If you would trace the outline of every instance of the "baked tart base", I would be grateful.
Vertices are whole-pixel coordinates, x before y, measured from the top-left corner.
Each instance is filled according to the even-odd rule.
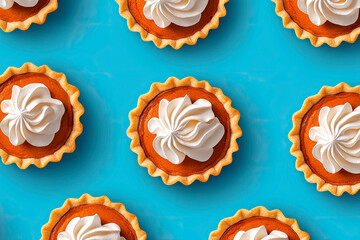
[[[260,206],[250,210],[242,209],[237,212],[234,216],[224,219],[218,224],[218,229],[212,232],[209,237],[209,240],[220,240],[228,229],[229,229],[234,225],[238,223],[243,220],[249,219],[255,217],[263,217],[268,218],[275,219],[285,224],[291,228],[298,236],[300,240],[309,240],[310,238],[309,234],[305,232],[301,231],[296,220],[292,219],[286,218],[280,210],[276,210],[270,211],[264,207]]]
[[[159,48],[163,48],[169,45],[175,49],[179,49],[185,44],[191,45],[195,45],[199,38],[206,38],[210,30],[218,28],[219,24],[219,18],[226,16],[226,11],[225,4],[230,0],[219,0],[217,11],[209,23],[206,24],[202,29],[191,36],[175,40],[173,39],[166,39],[160,38],[150,33],[146,30],[137,22],[132,14],[129,9],[128,0],[115,0],[119,5],[119,11],[120,15],[126,19],[128,27],[131,31],[135,32],[139,32],[143,41],[152,41]]]
[[[290,151],[291,154],[296,157],[296,161],[295,165],[297,170],[303,172],[305,178],[308,182],[317,184],[317,190],[321,192],[327,191],[331,192],[334,196],[341,196],[345,191],[352,195],[356,194],[360,189],[360,183],[355,184],[351,185],[337,185],[327,182],[315,173],[306,162],[303,153],[301,149],[301,141],[300,136],[301,128],[304,116],[309,112],[311,108],[325,97],[331,95],[342,93],[355,93],[360,94],[360,86],[355,87],[351,87],[345,83],[341,83],[334,87],[323,86],[317,95],[306,98],[301,109],[293,115],[292,119],[293,123],[293,127],[289,134],[289,139],[293,144]]]
[[[58,7],[58,3],[57,0],[49,0],[49,3],[44,7],[36,14],[27,18],[26,20],[22,21],[9,21],[1,20],[0,18],[0,28],[5,32],[11,32],[15,30],[15,29],[26,30],[29,28],[32,23],[40,24],[44,23],[46,19],[48,14],[55,11]]]
[[[272,0],[276,5],[275,10],[276,14],[282,18],[284,27],[290,29],[294,29],[296,36],[300,39],[309,39],[313,46],[318,47],[325,43],[332,47],[338,47],[343,41],[351,43],[354,43],[357,39],[360,32],[360,27],[356,28],[349,33],[335,37],[317,36],[304,29],[297,24],[291,17],[284,7],[284,0]]]
[[[242,136],[242,132],[238,124],[240,118],[240,114],[238,111],[231,107],[231,100],[223,94],[221,90],[210,86],[209,82],[203,81],[199,82],[194,77],[188,77],[181,80],[172,76],[164,83],[156,83],[152,84],[149,92],[139,97],[138,106],[129,113],[130,125],[127,131],[128,137],[132,139],[130,147],[132,151],[138,154],[138,161],[140,166],[148,168],[148,171],[151,176],[156,177],[160,176],[165,184],[170,185],[180,182],[186,185],[190,185],[196,180],[205,182],[209,179],[210,175],[219,175],[223,166],[229,165],[232,161],[232,154],[238,150],[236,139]],[[194,174],[187,176],[171,175],[156,166],[146,155],[144,150],[141,145],[140,136],[138,130],[140,117],[144,110],[148,105],[158,94],[176,87],[187,87],[191,87],[203,89],[210,93],[214,94],[217,98],[224,106],[229,116],[231,134],[230,135],[230,143],[225,155],[215,166],[201,173]]]
[[[80,121],[80,116],[84,114],[84,109],[78,100],[80,94],[79,90],[75,86],[68,84],[65,74],[52,71],[49,67],[45,65],[40,67],[38,67],[31,63],[25,63],[21,68],[9,67],[0,77],[0,85],[4,83],[12,77],[12,76],[30,73],[36,73],[45,75],[56,81],[60,84],[63,89],[69,96],[72,108],[73,122],[72,130],[67,140],[63,146],[62,146],[52,154],[39,158],[22,158],[12,155],[8,153],[2,149],[0,149],[0,155],[4,164],[8,165],[14,163],[21,169],[25,169],[31,165],[35,165],[39,168],[43,168],[50,162],[58,162],[61,160],[64,153],[70,153],[74,151],[76,147],[75,144],[75,139],[82,133],[83,127]]]
[[[99,197],[93,197],[88,194],[84,194],[78,199],[70,198],[66,200],[62,207],[56,209],[51,212],[49,221],[42,227],[41,232],[42,236],[40,240],[49,240],[52,232],[54,228],[61,219],[71,209],[83,205],[87,205],[91,204],[98,205],[103,205],[113,209],[121,214],[129,223],[135,232],[137,240],[145,240],[147,237],[146,233],[139,228],[138,220],[136,216],[128,212],[123,204],[119,203],[112,203],[109,198],[105,196]]]

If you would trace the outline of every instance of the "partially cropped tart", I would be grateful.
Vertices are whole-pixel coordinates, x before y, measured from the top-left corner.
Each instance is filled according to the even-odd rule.
[[[78,102],[79,90],[75,87],[68,84],[64,74],[54,72],[49,67],[45,66],[37,67],[30,63],[26,63],[20,68],[9,67],[0,77],[0,153],[3,163],[7,164],[16,163],[19,168],[24,169],[33,164],[40,168],[44,167],[50,162],[57,162],[61,160],[63,154],[75,151],[75,139],[82,133],[82,126],[79,119],[84,112],[84,107]]]
[[[162,48],[169,45],[176,49],[180,48],[185,44],[194,45],[199,38],[206,38],[210,29],[214,29],[218,27],[219,23],[219,18],[226,15],[225,3],[230,0],[180,0],[175,2],[172,0],[116,0],[120,7],[120,15],[127,19],[129,30],[139,32],[144,41],[153,41],[157,47]]]
[[[297,158],[296,163],[296,168],[304,172],[306,180],[312,183],[317,183],[317,187],[319,191],[329,191],[333,194],[339,196],[346,192],[354,195],[360,188],[360,86],[355,87],[351,87],[344,83],[342,83],[334,87],[324,86],[318,94],[308,98],[305,100],[301,110],[295,113],[293,117],[293,128],[289,134],[289,138],[293,143],[291,153]]]
[[[294,219],[289,219],[284,216],[281,211],[277,210],[269,211],[263,207],[257,207],[251,210],[241,209],[232,217],[224,219],[220,222],[217,230],[212,232],[209,237],[209,240],[310,240],[309,234],[300,230],[297,221]]]
[[[87,239],[106,240],[146,240],[146,233],[140,229],[137,218],[136,216],[126,211],[125,206],[120,203],[113,203],[106,197],[93,197],[87,194],[85,194],[78,199],[71,198],[66,200],[62,207],[57,209],[53,210],[50,216],[49,222],[43,226],[41,231],[42,235],[41,240],[83,240]]]
[[[210,175],[218,175],[224,165],[232,163],[232,153],[238,150],[236,139],[240,137],[242,133],[238,123],[240,116],[239,112],[231,107],[231,100],[223,94],[220,89],[211,87],[209,83],[205,81],[200,82],[190,76],[181,80],[171,77],[164,83],[154,83],[148,93],[139,97],[138,106],[129,113],[130,123],[127,133],[132,140],[131,149],[138,154],[138,160],[140,165],[148,168],[151,176],[161,176],[163,181],[169,185],[178,182],[188,185],[196,180],[207,181]]]
[[[10,32],[18,28],[22,30],[27,30],[32,23],[43,24],[45,21],[48,14],[56,10],[58,6],[57,0],[0,0],[0,28],[6,32]]]
[[[360,19],[359,17],[360,1],[356,0],[277,0],[273,0],[276,4],[276,13],[283,18],[283,23],[286,28],[294,29],[297,36],[301,39],[309,38],[312,44],[317,47],[325,43],[333,47],[337,47],[342,41],[350,42],[351,43],[355,42],[360,32]]]

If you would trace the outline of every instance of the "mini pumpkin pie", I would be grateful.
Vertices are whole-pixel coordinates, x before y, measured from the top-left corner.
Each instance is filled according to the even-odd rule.
[[[66,200],[62,207],[52,211],[50,217],[49,222],[43,226],[41,231],[42,235],[41,240],[83,240],[87,239],[106,240],[145,240],[147,236],[145,232],[140,229],[137,218],[136,216],[128,212],[123,204],[119,203],[112,203],[106,196],[100,197],[93,197],[87,194],[85,194],[78,199],[71,198]]]
[[[236,139],[242,136],[242,132],[238,124],[240,116],[239,112],[231,107],[231,100],[223,94],[220,89],[211,87],[209,83],[205,81],[200,82],[190,76],[181,80],[171,76],[165,83],[154,83],[147,94],[140,96],[137,107],[129,113],[130,123],[127,133],[132,140],[131,149],[138,154],[138,161],[141,166],[147,167],[150,175],[154,177],[161,176],[164,183],[169,185],[179,182],[188,185],[196,180],[207,181],[210,175],[218,175],[221,171],[222,167],[232,162],[232,153],[238,150]]]
[[[232,217],[224,219],[220,222],[217,230],[212,232],[209,237],[209,240],[282,240],[309,240],[310,238],[308,233],[301,231],[296,220],[294,219],[289,219],[284,216],[281,211],[277,210],[269,211],[263,207],[257,207],[251,210],[241,209]]]
[[[360,19],[359,17],[360,1],[356,0],[277,0],[273,0],[276,4],[276,12],[283,20],[284,27],[295,30],[295,32],[298,38],[303,39],[309,38],[312,44],[317,47],[325,43],[333,47],[337,47],[343,41],[351,43],[356,41],[360,32]]]
[[[79,91],[76,87],[68,84],[65,75],[61,73],[56,73],[46,66],[37,67],[30,63],[26,63],[20,68],[9,67],[0,77],[0,102],[1,106],[0,117],[0,154],[4,164],[16,163],[19,168],[24,169],[33,164],[40,168],[44,167],[50,162],[57,162],[61,160],[63,154],[75,151],[75,140],[81,133],[83,129],[79,119],[84,112],[84,107],[78,102]]]
[[[334,195],[339,196],[346,192],[353,195],[360,189],[360,100],[360,86],[350,87],[345,82],[333,87],[324,86],[319,93],[306,99],[300,111],[296,112],[293,117],[293,128],[289,134],[289,138],[293,143],[290,153],[296,157],[296,168],[304,173],[307,182],[316,183],[318,191],[329,191]]]
[[[40,24],[44,23],[48,14],[54,11],[58,8],[57,0],[0,0],[0,28],[6,32],[10,32],[16,29],[27,30],[32,23]]]
[[[180,0],[175,2],[172,0],[116,0],[120,7],[120,15],[127,19],[128,26],[131,31],[139,32],[143,41],[153,41],[158,48],[163,48],[169,45],[176,49],[180,48],[185,44],[194,45],[199,38],[206,38],[210,30],[218,27],[219,23],[219,18],[226,15],[225,3],[230,0]]]

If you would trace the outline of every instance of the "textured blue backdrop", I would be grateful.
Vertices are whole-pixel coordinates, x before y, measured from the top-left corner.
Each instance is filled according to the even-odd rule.
[[[129,31],[123,18],[119,16],[117,4],[112,0],[59,0],[59,10],[49,15],[44,26],[34,25],[27,31],[16,31],[9,34],[0,32],[0,73],[10,66],[19,66],[28,61],[39,65],[46,64],[56,71],[65,73],[70,83],[77,86],[81,93],[80,99],[86,111],[82,119],[84,131],[77,141],[77,148],[74,154],[66,154],[60,163],[53,163],[42,169],[31,167],[23,172],[14,165],[6,166],[0,163],[0,240],[39,239],[41,226],[47,222],[50,212],[55,208],[60,207],[67,198],[89,193],[96,196],[107,195],[112,201],[124,203],[129,211],[137,215],[141,226],[148,233],[148,238],[157,240],[206,239],[221,219],[231,216],[239,209],[263,205],[270,209],[280,208],[286,216],[298,219],[301,229],[310,233],[312,240],[360,239],[360,196],[348,196],[336,197],[328,193],[317,193],[315,185],[306,182],[302,173],[296,171],[294,165],[295,159],[289,153],[291,144],[286,136],[292,127],[291,115],[300,108],[305,98],[316,93],[324,85],[334,85],[344,80],[351,85],[359,84],[360,45],[345,43],[335,49],[328,47],[315,48],[306,40],[298,40],[293,31],[283,28],[281,20],[274,12],[275,5],[269,0],[256,1],[232,0],[227,4],[228,15],[221,20],[219,29],[211,31],[207,39],[201,40],[194,46],[186,46],[178,51],[168,48],[160,50],[151,43],[143,42],[138,34]],[[234,155],[234,163],[224,168],[219,177],[211,177],[207,183],[196,182],[188,187],[178,184],[171,186],[164,185],[160,178],[152,178],[137,162],[137,156],[129,150],[130,141],[125,134],[128,124],[128,112],[136,106],[138,96],[148,91],[151,84],[156,81],[164,82],[170,75],[182,78],[189,75],[208,81],[214,86],[219,87],[233,100],[233,106],[241,111],[242,116],[240,122],[244,135],[239,141],[240,150]]]

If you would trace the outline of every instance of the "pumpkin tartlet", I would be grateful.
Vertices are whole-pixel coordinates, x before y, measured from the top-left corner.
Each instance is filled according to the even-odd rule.
[[[271,0],[276,3],[275,13],[282,18],[284,27],[290,29],[294,29],[297,37],[300,39],[306,39],[308,38],[313,46],[318,47],[325,43],[332,47],[336,47],[340,45],[343,41],[351,43],[354,43],[357,39],[360,32],[360,17],[353,23],[344,25],[336,24],[330,21],[326,21],[325,23],[318,24],[314,24],[309,15],[300,9],[298,4],[299,0]],[[339,12],[345,13],[344,9],[340,9],[339,8]],[[312,11],[312,15],[317,13],[320,11]],[[326,4],[326,6],[331,7],[331,5]],[[340,4],[338,4],[340,8]],[[303,1],[307,0],[300,0]]]
[[[231,106],[231,100],[223,94],[221,90],[210,86],[209,82],[203,81],[199,82],[194,77],[188,77],[181,80],[171,76],[165,83],[153,83],[149,92],[139,97],[138,106],[129,113],[130,125],[126,134],[132,139],[131,150],[138,154],[138,161],[140,165],[147,168],[150,175],[154,177],[160,176],[165,184],[170,185],[180,182],[186,185],[191,185],[196,179],[206,183],[210,175],[219,175],[222,167],[232,163],[232,153],[238,150],[236,139],[242,136],[242,132],[238,124],[240,113]],[[172,121],[169,124],[160,121]],[[168,114],[169,120],[164,118]]]
[[[30,63],[26,63],[20,68],[10,67],[0,77],[0,100],[1,104],[0,119],[0,153],[3,163],[7,165],[14,163],[21,169],[25,169],[32,164],[40,168],[44,167],[50,162],[60,162],[64,153],[72,153],[75,149],[75,140],[82,132],[83,128],[80,122],[80,116],[84,113],[84,109],[78,100],[80,92],[76,87],[67,83],[66,76],[62,73],[58,73],[53,71],[46,65],[38,67]],[[44,88],[51,99],[35,99],[43,94]],[[36,87],[29,90],[32,95],[22,95],[23,90],[30,87]],[[24,108],[25,113],[21,116],[21,120],[18,119],[18,111],[24,111],[15,109],[19,108]],[[46,129],[55,118],[59,122],[53,124],[50,129]],[[41,133],[44,129],[51,132],[50,136],[46,138],[46,133]],[[50,104],[59,104],[46,108],[43,107]],[[44,137],[48,143],[41,145]],[[10,101],[17,97],[15,103]],[[56,112],[62,111],[62,115]],[[19,127],[16,125],[25,125],[27,125]],[[34,118],[29,117],[34,114]],[[13,106],[17,104],[22,106]],[[27,108],[25,104],[29,104]],[[51,107],[55,107],[53,111]],[[34,132],[30,132],[33,128]],[[36,145],[40,141],[40,145]]]
[[[286,234],[289,240],[309,240],[310,238],[309,234],[305,232],[301,231],[296,220],[286,218],[280,210],[276,210],[270,211],[264,207],[260,206],[252,209],[252,210],[241,209],[232,217],[224,219],[218,224],[218,229],[212,232],[209,237],[209,240],[233,240],[236,235],[241,231],[247,231],[253,229],[258,228],[262,226],[266,228],[267,233],[269,234],[273,231],[280,231]]]
[[[100,197],[93,197],[88,194],[84,194],[78,199],[73,198],[67,199],[61,208],[56,209],[51,212],[49,222],[44,225],[41,230],[42,237],[41,240],[57,240],[57,236],[65,231],[71,221],[77,218],[81,218],[94,216],[95,214],[100,217],[101,224],[115,224],[119,226],[121,230],[119,234],[127,240],[145,240],[147,237],[146,233],[139,228],[138,220],[136,216],[128,212],[123,204],[111,202],[108,197],[104,196]]]
[[[346,109],[346,107],[350,108],[350,112],[360,106],[360,86],[351,87],[345,83],[341,83],[334,87],[324,86],[316,95],[309,97],[305,100],[301,109],[293,115],[293,127],[289,134],[289,139],[293,144],[290,151],[296,158],[296,169],[303,172],[305,177],[308,182],[317,184],[317,191],[328,191],[337,196],[341,196],[345,191],[352,195],[356,194],[360,188],[360,174],[349,172],[347,168],[353,168],[353,164],[359,165],[360,161],[358,157],[351,157],[351,155],[357,153],[348,147],[358,147],[356,136],[351,136],[346,139],[344,135],[349,133],[342,130],[350,129],[352,131],[351,135],[355,132],[359,133],[359,129],[354,130],[352,126],[345,126],[346,122],[345,118],[341,116]],[[329,159],[321,159],[319,156],[315,155],[318,150],[319,136],[315,134],[326,121],[322,120],[319,128],[319,118],[324,116],[330,118],[330,132],[336,131],[335,134],[337,138],[330,144],[341,144],[340,149],[337,145],[331,152],[330,155],[334,154],[334,151],[342,151],[342,153]],[[326,142],[322,139],[321,152],[328,153]],[[342,108],[341,112],[336,113],[336,117],[332,117],[333,111]],[[356,125],[360,124],[358,114],[351,124],[357,121]],[[345,119],[343,120],[338,123],[338,119]],[[349,140],[349,144],[343,142]],[[339,160],[339,155],[343,156]],[[345,166],[341,163],[345,161]],[[336,169],[331,169],[334,165]]]
[[[3,31],[7,32],[11,32],[16,29],[27,30],[32,23],[40,24],[44,23],[48,14],[55,11],[58,7],[58,3],[57,0],[39,0],[37,4],[33,7],[26,7],[22,6],[15,2],[12,7],[8,9],[4,9],[0,8],[0,27]]]
[[[189,8],[184,6],[178,6],[180,4],[166,3],[166,1],[152,2],[144,0],[116,0],[120,7],[119,11],[121,16],[127,19],[127,24],[130,30],[135,32],[139,32],[143,41],[153,41],[158,48],[163,48],[169,45],[175,49],[179,49],[185,44],[194,45],[199,38],[206,38],[210,30],[218,27],[220,18],[226,15],[225,3],[230,0],[195,0],[198,1],[203,1],[204,3],[200,8],[198,4],[191,4],[194,6],[202,9],[191,9],[190,17],[186,17],[186,13],[181,12]],[[167,8],[169,12],[164,12],[159,9]],[[160,16],[151,16],[153,15],[157,15],[160,10],[161,12]],[[194,20],[195,13],[197,13],[196,19]],[[188,1],[184,1],[189,7]],[[167,18],[166,14],[171,15]],[[158,6],[162,4],[167,6]],[[149,11],[145,13],[147,9]]]

